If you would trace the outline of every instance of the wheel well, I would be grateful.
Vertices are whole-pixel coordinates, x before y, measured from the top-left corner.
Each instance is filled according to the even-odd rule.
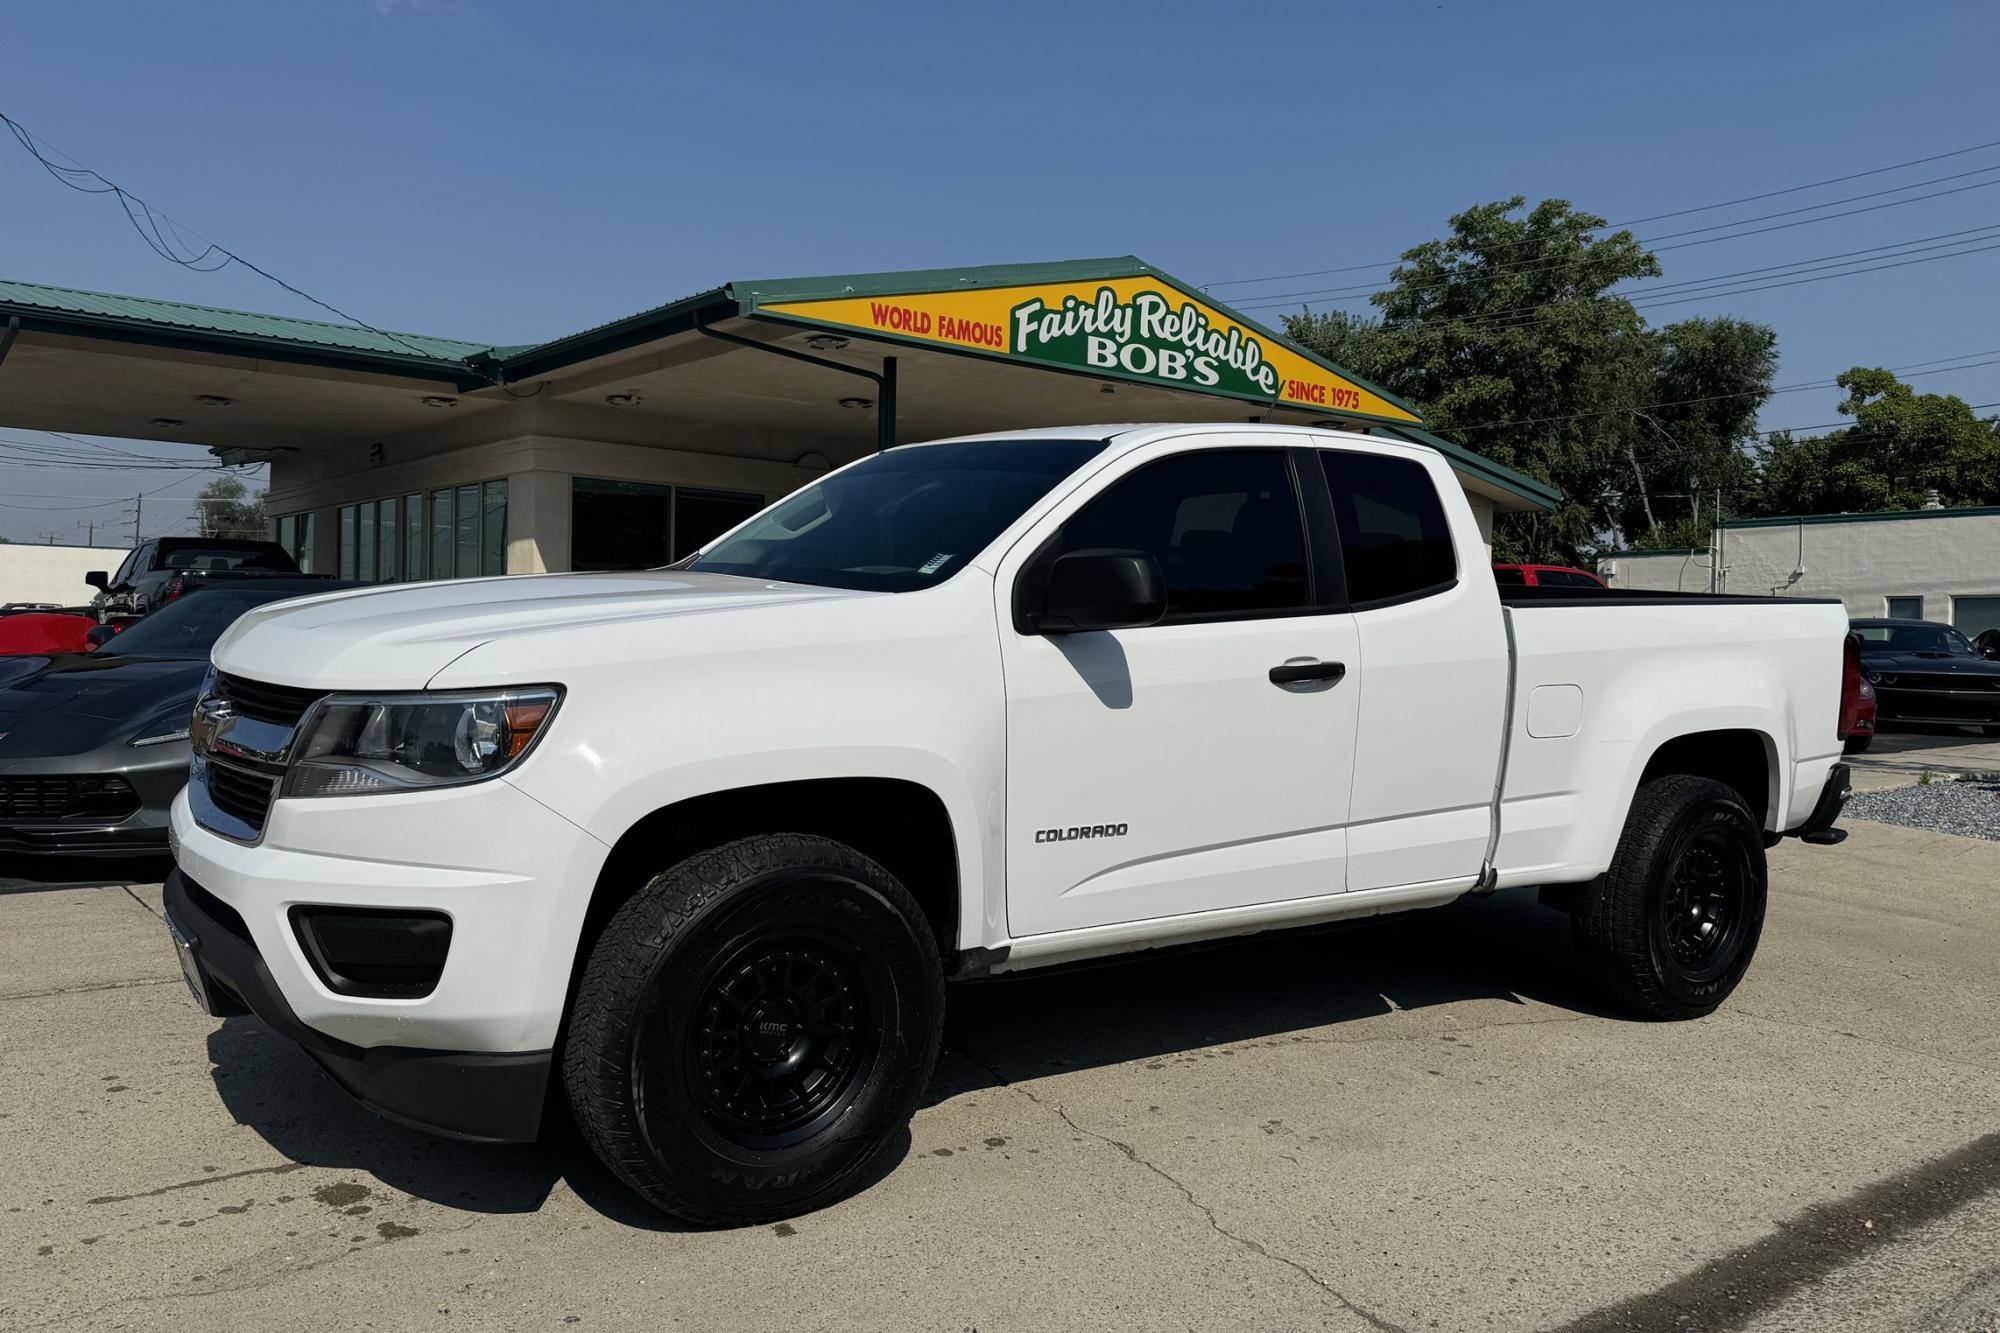
[[[633,825],[614,846],[594,886],[572,971],[572,988],[606,923],[652,876],[697,853],[752,835],[772,833],[814,834],[842,842],[881,864],[901,881],[921,906],[936,938],[940,955],[949,959],[958,948],[959,880],[955,843],[948,813],[939,797],[922,785],[898,779],[845,778],[765,784],[702,795],[656,810]]]
[[[1745,729],[1700,732],[1676,737],[1662,744],[1649,761],[1640,779],[1641,785],[1655,778],[1674,773],[1709,778],[1737,790],[1761,826],[1766,826],[1774,797],[1775,775],[1770,742],[1761,732]]]

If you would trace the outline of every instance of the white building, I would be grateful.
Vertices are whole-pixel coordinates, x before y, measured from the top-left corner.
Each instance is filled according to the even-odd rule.
[[[131,548],[103,548],[0,542],[0,607],[12,603],[52,603],[62,606],[86,605],[95,594],[95,589],[84,583],[84,575],[91,570],[115,570]]]
[[[1680,590],[1839,598],[1852,616],[1920,618],[1954,625],[1969,637],[1989,628],[2000,628],[2000,506],[1748,519],[1725,522],[1719,531],[1721,553],[1718,571],[1710,550],[1618,551],[1600,558],[1597,570],[1615,588]]]

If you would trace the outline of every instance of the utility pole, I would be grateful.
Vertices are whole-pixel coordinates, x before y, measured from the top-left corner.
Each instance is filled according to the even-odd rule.
[[[1722,507],[1722,491],[1718,486],[1715,491],[1712,515],[1711,594],[1721,591],[1723,550]]]
[[[133,519],[133,544],[135,548],[140,544],[141,519],[143,508],[143,492],[135,496],[135,507]]]

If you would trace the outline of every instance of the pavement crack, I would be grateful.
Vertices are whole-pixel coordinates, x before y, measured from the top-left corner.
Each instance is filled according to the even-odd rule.
[[[1113,1148],[1130,1162],[1145,1169],[1176,1190],[1190,1207],[1197,1211],[1216,1235],[1269,1261],[1283,1265],[1311,1283],[1335,1303],[1380,1333],[1405,1333],[1409,1331],[1348,1298],[1306,1264],[1270,1248],[1257,1239],[1229,1229],[1190,1187],[1130,1144],[1078,1122],[1061,1102],[1041,1097],[1027,1087],[1008,1079],[997,1067],[972,1052],[960,1042],[953,1045],[961,1056],[989,1074],[997,1084],[1053,1115],[1077,1133]]]
[[[1753,1021],[1812,1032],[1823,1036],[1843,1038],[1918,1059],[1933,1061],[1985,1074],[2000,1072],[1993,1065],[1978,1063],[1864,1036],[1852,1031],[1797,1020],[1756,1013],[1734,1005],[1730,1011],[1735,1016]]]
[[[173,977],[88,984],[0,995],[0,1002],[46,998],[63,995],[78,994],[167,985],[179,982],[181,977]]]
[[[134,891],[130,885],[122,886],[123,891],[151,915],[164,922],[164,917],[162,913],[157,911]]]

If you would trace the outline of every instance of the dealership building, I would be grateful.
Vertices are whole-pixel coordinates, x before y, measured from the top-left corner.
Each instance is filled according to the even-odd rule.
[[[678,559],[765,504],[862,455],[895,444],[976,432],[1126,422],[1271,422],[1357,430],[1431,445],[1445,454],[1488,534],[1495,513],[1553,508],[1556,491],[1425,431],[1418,411],[1139,260],[1126,258],[729,283],[589,330],[537,344],[495,345],[0,280],[0,426],[204,444],[228,462],[268,461],[272,531],[310,570],[372,580],[648,567]]]
[[[1718,561],[1714,549],[1622,551],[1600,557],[1597,569],[1612,587],[1832,598],[1841,600],[1851,616],[1925,619],[1954,625],[1969,637],[2000,626],[2000,507],[1936,508],[1908,511],[1758,518],[1726,521],[1717,530]]]

